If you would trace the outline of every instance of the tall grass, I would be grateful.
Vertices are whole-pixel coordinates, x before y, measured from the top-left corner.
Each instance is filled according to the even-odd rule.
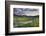
[[[14,18],[13,22],[14,21],[13,25],[14,23],[14,27],[39,27],[39,16],[31,17],[32,16],[26,17],[22,16],[24,17],[19,17],[15,16],[12,18]],[[27,24],[21,23],[17,23],[20,22],[25,22],[26,21],[32,21],[32,23],[25,23]],[[30,17],[30,18],[29,19],[29,17]]]

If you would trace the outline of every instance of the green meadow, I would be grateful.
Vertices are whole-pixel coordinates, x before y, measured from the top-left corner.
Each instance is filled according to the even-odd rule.
[[[14,27],[39,27],[39,16],[15,16],[14,15],[13,20]]]

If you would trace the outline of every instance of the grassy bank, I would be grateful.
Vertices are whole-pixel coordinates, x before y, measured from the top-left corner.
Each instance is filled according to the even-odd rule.
[[[39,25],[39,16],[35,16],[31,17],[32,16],[27,17],[23,16],[21,17],[15,16],[13,17],[14,21],[13,19],[14,23],[13,22],[15,28],[16,27],[38,27]],[[17,23],[20,22],[26,22],[27,21],[33,21],[30,23],[25,23],[27,24],[23,23]]]

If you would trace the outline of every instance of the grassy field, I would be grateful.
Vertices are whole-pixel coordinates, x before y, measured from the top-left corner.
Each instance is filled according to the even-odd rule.
[[[38,27],[39,25],[39,16],[35,16],[31,17],[32,16],[27,17],[23,16],[19,17],[21,16],[15,16],[14,15],[13,20],[14,27]],[[30,22],[31,21],[33,22]]]

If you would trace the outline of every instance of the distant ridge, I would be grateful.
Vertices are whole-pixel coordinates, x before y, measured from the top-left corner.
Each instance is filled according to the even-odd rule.
[[[27,15],[15,15],[13,16],[18,16],[22,17],[23,16],[27,17]],[[40,15],[36,15],[33,17],[37,16],[38,16]],[[34,16],[30,16],[32,17]]]

